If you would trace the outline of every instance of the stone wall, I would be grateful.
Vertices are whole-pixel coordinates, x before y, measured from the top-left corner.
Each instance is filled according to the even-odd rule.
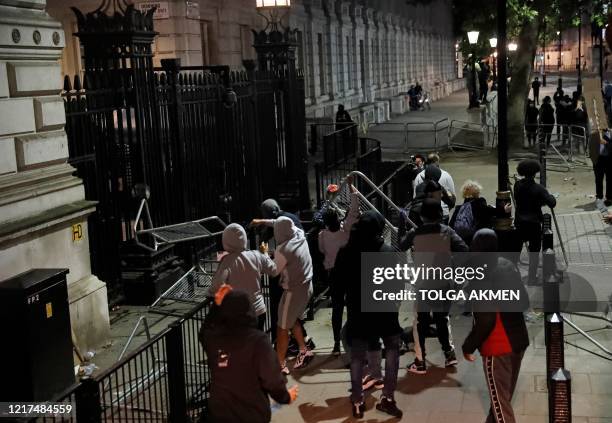
[[[338,104],[344,104],[358,121],[376,121],[388,119],[391,114],[404,113],[407,108],[407,99],[397,94],[406,92],[417,79],[435,100],[464,87],[464,82],[455,75],[455,57],[450,0],[436,0],[429,6],[408,6],[405,0],[366,1],[336,0],[293,0],[290,12],[284,21],[299,31],[298,65],[305,70],[307,116],[311,119],[333,116]],[[252,28],[262,28],[266,21],[256,13],[255,0],[199,0],[200,20],[188,18],[184,0],[168,0],[170,18],[155,19],[155,28],[160,34],[155,42],[156,64],[161,58],[180,57],[184,65],[209,65],[222,64],[240,68],[244,59],[254,59]],[[74,17],[68,6],[75,5],[85,12],[97,8],[100,0],[48,0],[50,14],[62,21],[69,43],[61,63],[74,75],[80,68],[74,61],[79,41],[70,35],[74,28]]]
[[[64,44],[64,32],[60,23],[50,17],[45,11],[45,0],[0,0],[0,281],[34,268],[69,268],[68,285],[71,321],[79,347],[85,350],[97,347],[108,339],[109,331],[108,307],[105,284],[91,274],[89,249],[87,235],[87,216],[95,211],[95,202],[85,201],[82,181],[73,175],[74,169],[67,163],[68,147],[64,129],[65,117],[63,101],[60,96],[61,78],[60,58]],[[82,237],[73,235],[78,229]]]
[[[344,104],[358,121],[387,120],[390,114],[403,113],[407,108],[406,98],[398,94],[407,92],[412,84],[419,81],[435,100],[463,87],[463,81],[458,81],[455,72],[455,59],[450,2],[446,0],[438,0],[429,6],[408,6],[405,1],[361,2],[334,0],[294,0],[289,21],[290,27],[298,29],[301,43],[298,54],[300,66],[305,70],[306,78],[307,114],[309,118],[320,118],[332,116],[338,104]]]

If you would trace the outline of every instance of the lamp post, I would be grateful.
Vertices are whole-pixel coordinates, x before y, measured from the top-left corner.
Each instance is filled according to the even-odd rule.
[[[560,30],[556,32],[558,39],[558,74],[559,72],[558,79],[558,88],[562,88],[562,78],[561,74],[562,66],[562,60],[563,56],[562,47],[562,39],[561,32]]]
[[[578,31],[578,55],[577,62],[578,78],[577,91],[580,96],[582,93],[582,68],[581,64],[582,58],[582,53],[581,55],[582,50],[581,46],[582,42],[582,10],[579,6],[578,13],[579,20]]]
[[[542,86],[546,88],[546,19],[544,19],[543,28],[543,48],[542,67]]]
[[[497,69],[496,71],[497,63],[497,51],[494,51],[493,56],[493,81],[491,91],[496,91],[497,89]],[[491,48],[496,49],[497,47],[497,38],[494,37],[489,39],[489,41]]]
[[[498,75],[498,153],[498,187],[496,201],[496,229],[498,230],[498,236],[502,234],[499,231],[508,234],[512,226],[512,219],[510,214],[505,211],[505,205],[511,201],[511,194],[509,190],[508,145],[508,128],[507,113],[508,107],[507,50],[515,51],[517,46],[514,42],[511,49],[507,42],[507,17],[506,0],[497,0],[497,34],[499,46],[498,53],[499,51],[498,64],[500,65]],[[507,251],[511,251],[511,246],[513,243],[510,236],[500,237],[500,249]]]
[[[479,104],[477,96],[477,81],[476,72],[475,65],[476,67],[475,46],[478,41],[479,31],[469,31],[467,34],[469,43],[472,47],[471,62],[471,69],[472,89],[470,93],[469,108],[478,108]]]

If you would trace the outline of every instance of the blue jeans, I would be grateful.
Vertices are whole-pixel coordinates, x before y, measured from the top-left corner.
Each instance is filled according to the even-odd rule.
[[[380,351],[368,351],[368,346],[378,341],[377,339],[365,339],[353,338],[351,344],[351,402],[358,402],[363,400],[362,384],[363,370],[367,358],[370,363],[369,366],[375,374],[377,372],[373,369],[380,368]],[[400,337],[399,334],[383,337],[383,343],[386,351],[383,396],[388,398],[392,398],[397,384],[397,379],[399,367],[399,353]],[[373,378],[378,378],[373,374]]]

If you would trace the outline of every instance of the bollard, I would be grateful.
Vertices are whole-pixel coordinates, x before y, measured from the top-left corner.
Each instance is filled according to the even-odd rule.
[[[549,423],[571,423],[572,418],[571,411],[571,375],[569,371],[563,368],[560,368],[549,376],[550,381],[549,386]]]
[[[546,314],[545,329],[546,361],[546,373],[548,377],[559,369],[564,368],[564,327],[563,316],[559,313]]]

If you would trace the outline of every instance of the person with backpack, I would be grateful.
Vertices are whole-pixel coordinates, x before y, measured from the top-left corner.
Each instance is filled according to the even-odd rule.
[[[334,341],[334,346],[332,352],[333,356],[340,356],[341,333],[343,313],[345,304],[345,293],[342,285],[340,281],[334,281],[331,276],[336,260],[338,252],[348,241],[351,229],[353,225],[359,217],[359,201],[356,188],[350,183],[351,198],[350,207],[347,215],[345,219],[341,220],[337,209],[331,207],[326,210],[323,219],[325,223],[325,228],[319,232],[318,239],[318,245],[319,251],[324,255],[323,264],[327,273],[332,304],[332,326]]]
[[[421,218],[423,225],[406,232],[406,222],[400,222],[399,243],[400,250],[405,251],[412,248],[415,253],[429,253],[433,252],[447,254],[453,252],[468,252],[469,248],[454,230],[442,223],[442,212],[439,200],[432,198],[425,199],[421,208]],[[449,312],[448,311],[449,304],[441,303],[442,309],[431,310],[425,305],[425,309],[417,302],[417,316],[413,324],[413,330],[415,345],[415,360],[408,368],[409,372],[417,374],[426,374],[427,370],[425,359],[425,341],[429,328],[433,322],[436,326],[438,339],[441,345],[445,358],[445,366],[450,367],[458,364],[451,336]],[[427,286],[420,286],[419,289],[443,289],[448,287],[447,281],[429,280],[424,282]]]
[[[231,284],[234,289],[246,292],[251,299],[258,322],[258,328],[263,331],[267,313],[261,286],[261,276],[265,274],[271,276],[277,276],[277,267],[268,255],[256,250],[247,250],[247,236],[243,227],[233,222],[225,228],[222,235],[223,250],[229,254],[224,255],[212,279],[212,283],[209,292],[209,296],[213,297],[222,284]]]
[[[494,224],[495,213],[496,211],[494,207],[487,205],[486,199],[480,197],[482,187],[478,182],[471,180],[466,180],[461,189],[464,203],[456,209],[449,223],[449,225],[462,239],[469,246],[476,231],[483,228],[492,228]]]

